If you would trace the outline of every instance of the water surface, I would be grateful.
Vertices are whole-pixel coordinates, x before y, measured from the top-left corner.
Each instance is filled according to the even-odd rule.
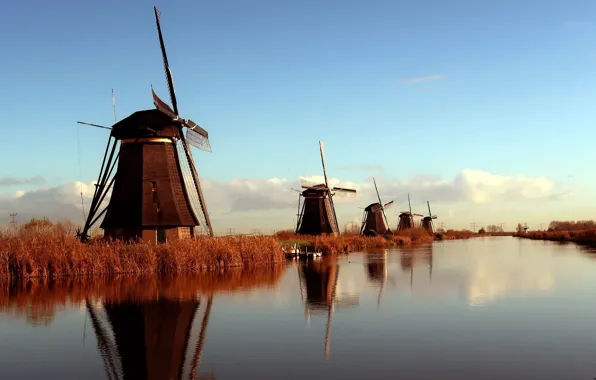
[[[596,253],[574,245],[500,237],[441,242],[417,247],[356,253],[334,259],[297,261],[271,268],[258,268],[178,278],[117,278],[106,281],[83,281],[63,280],[52,283],[3,284],[0,293],[0,379],[57,378],[80,379],[164,379],[175,378],[226,379],[251,378],[293,379],[313,378],[374,379],[592,379],[596,377]]]

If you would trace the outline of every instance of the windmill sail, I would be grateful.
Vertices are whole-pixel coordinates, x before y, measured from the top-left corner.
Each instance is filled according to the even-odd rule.
[[[186,123],[188,127],[186,134],[186,138],[189,144],[195,147],[204,151],[210,152],[212,151],[209,140],[207,131],[206,131],[195,123],[189,120]]]
[[[205,202],[202,196],[201,197],[200,184],[197,177],[197,182],[196,186],[193,176],[192,163],[187,158],[185,147],[183,142],[181,142],[176,144],[176,149],[179,160],[185,189],[194,214],[198,221],[201,228],[205,234],[211,234],[211,226],[204,206]]]

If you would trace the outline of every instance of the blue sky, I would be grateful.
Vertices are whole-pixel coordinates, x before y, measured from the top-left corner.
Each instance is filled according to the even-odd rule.
[[[0,16],[1,47],[7,57],[0,61],[0,101],[5,110],[0,129],[8,138],[0,153],[4,165],[0,177],[45,177],[50,185],[96,178],[107,137],[106,131],[76,126],[77,119],[107,125],[113,123],[111,88],[115,89],[119,119],[139,110],[152,108],[151,83],[162,98],[168,99],[153,12],[153,4],[162,12],[162,25],[182,117],[191,118],[209,131],[213,153],[194,153],[201,176],[222,182],[238,178],[290,178],[321,173],[317,141],[325,140],[328,175],[361,183],[375,173],[357,167],[383,165],[383,176],[397,179],[427,173],[450,179],[463,169],[471,168],[503,175],[545,176],[556,182],[594,184],[584,173],[589,172],[591,145],[594,140],[596,75],[595,3],[591,1],[383,1],[204,1],[148,2],[139,0],[91,2],[22,0],[6,6]],[[79,179],[77,129],[80,133],[82,174]]]

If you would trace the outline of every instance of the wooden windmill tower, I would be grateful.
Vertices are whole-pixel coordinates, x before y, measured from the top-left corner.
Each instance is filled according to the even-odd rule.
[[[208,324],[214,297],[210,295],[204,308],[199,299],[187,300],[171,300],[164,298],[153,300],[143,300],[139,302],[105,303],[101,305],[87,300],[86,305],[97,340],[97,346],[101,354],[108,379],[168,379],[197,378]],[[197,316],[202,308],[202,316],[199,321]]]
[[[429,210],[429,215],[424,217],[422,220],[422,226],[432,237],[434,234],[434,228],[432,220],[437,219],[437,215],[432,215],[429,202],[427,200],[428,212]]]
[[[148,242],[162,242],[195,236],[195,226],[201,226],[205,234],[214,235],[191,150],[189,145],[207,151],[211,150],[207,132],[192,121],[183,119],[179,115],[175,91],[161,31],[159,12],[154,8],[155,17],[172,108],[159,98],[152,89],[153,101],[156,109],[138,111],[113,125],[111,131],[89,212],[83,230],[78,234],[81,240],[87,240],[90,228],[105,214],[101,227],[106,238],[142,240]],[[99,210],[110,189],[112,193],[108,205]],[[112,174],[117,163],[116,174]],[[118,143],[120,148],[115,155]]]
[[[403,211],[399,214],[398,223],[398,228],[397,226],[398,231],[399,231],[415,227],[414,218],[414,216],[424,216],[421,214],[416,214],[412,213],[411,207],[410,196],[408,192],[408,197],[409,211]]]
[[[299,234],[316,235],[325,234],[339,235],[340,233],[333,201],[333,196],[337,193],[355,194],[357,190],[335,187],[329,188],[325,164],[323,142],[319,141],[325,184],[310,185],[305,183],[300,184],[303,189],[301,196],[303,198],[301,211],[298,219],[296,233]]]
[[[389,224],[386,215],[385,210],[393,206],[395,201],[391,201],[383,205],[378,190],[375,179],[373,176],[373,180],[378,200],[378,202],[371,204],[364,209],[360,234],[367,236],[374,236],[378,235],[393,234],[389,228]]]

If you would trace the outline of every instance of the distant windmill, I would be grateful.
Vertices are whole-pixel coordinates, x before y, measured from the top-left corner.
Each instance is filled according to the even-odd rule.
[[[432,237],[434,234],[434,228],[432,220],[437,219],[437,215],[432,215],[429,202],[427,200],[428,212],[429,210],[429,215],[423,218],[422,221],[422,226]]]
[[[389,228],[389,224],[386,215],[385,210],[393,206],[394,202],[393,200],[384,204],[382,202],[377,187],[375,178],[373,176],[373,181],[377,196],[378,202],[371,204],[364,209],[360,234],[367,236],[374,236],[378,235],[393,234]]]
[[[408,192],[408,197],[409,211],[403,211],[399,214],[398,227],[397,226],[398,231],[399,231],[415,227],[414,218],[414,216],[424,216],[421,214],[416,214],[412,213],[411,207],[410,196]]]
[[[325,184],[310,185],[303,181],[301,187],[305,190],[300,194],[304,198],[301,211],[299,215],[296,232],[298,234],[316,235],[327,234],[339,235],[340,233],[333,201],[333,196],[337,193],[355,194],[357,190],[335,187],[329,188],[325,164],[323,142],[319,141],[324,178]]]

